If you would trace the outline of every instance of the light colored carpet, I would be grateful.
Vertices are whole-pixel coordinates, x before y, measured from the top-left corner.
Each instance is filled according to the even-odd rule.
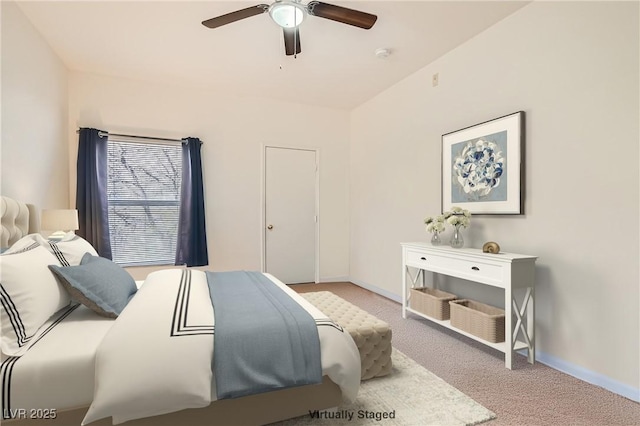
[[[404,320],[401,315],[401,305],[350,283],[324,283],[291,286],[298,292],[317,291],[330,291],[388,323],[393,331],[393,346],[479,403],[496,413],[497,418],[487,422],[485,426],[640,426],[640,404],[596,386],[587,383],[537,362],[533,365],[527,363],[525,357],[516,355],[514,370],[504,368],[504,354],[475,341],[413,315]]]
[[[494,418],[495,414],[421,366],[401,352],[395,349],[392,354],[393,370],[391,374],[362,382],[357,399],[355,403],[338,407],[335,411],[318,412],[316,418],[309,415],[278,423],[279,426],[292,425],[367,425],[367,426],[380,424],[385,426],[474,425]]]

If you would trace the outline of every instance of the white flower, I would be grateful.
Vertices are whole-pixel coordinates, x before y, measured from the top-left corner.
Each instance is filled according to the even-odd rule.
[[[444,218],[442,215],[434,216],[429,216],[424,219],[424,223],[426,224],[426,232],[440,232],[444,231]]]
[[[434,216],[428,216],[423,220],[426,225],[425,229],[428,232],[443,232],[445,229],[445,224],[447,223],[453,226],[462,226],[466,228],[470,225],[470,220],[471,214],[468,210],[460,208],[459,206],[452,206],[451,211],[447,211],[440,215]]]
[[[467,210],[461,208],[457,206],[453,206],[450,211],[444,212],[443,217],[445,218],[446,222],[453,226],[462,226],[466,228],[470,225],[470,221],[471,213]]]
[[[427,225],[427,231],[430,232],[440,232],[444,231],[444,223],[435,221]]]

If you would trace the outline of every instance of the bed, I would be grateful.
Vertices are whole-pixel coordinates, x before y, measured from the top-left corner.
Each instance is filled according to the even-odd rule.
[[[335,407],[345,400],[354,400],[360,378],[360,358],[355,344],[346,331],[271,275],[262,274],[298,302],[315,319],[321,343],[322,373],[321,384],[304,385],[244,396],[215,400],[215,382],[207,392],[206,380],[197,379],[199,372],[179,386],[202,387],[196,398],[182,396],[173,383],[153,382],[167,376],[179,377],[186,373],[166,367],[170,360],[187,358],[194,348],[183,348],[172,342],[198,340],[185,336],[195,330],[206,347],[207,338],[213,341],[213,333],[206,333],[209,308],[181,317],[170,326],[174,336],[142,355],[147,343],[136,345],[131,335],[148,337],[153,334],[152,329],[164,329],[170,318],[176,318],[179,302],[196,306],[206,288],[206,272],[180,269],[171,269],[151,274],[139,287],[117,319],[100,316],[85,305],[76,303],[77,298],[57,300],[57,305],[47,307],[56,311],[33,334],[27,348],[3,349],[0,377],[2,384],[3,421],[13,426],[28,425],[80,425],[84,421],[91,425],[112,425],[111,411],[120,409],[117,404],[127,404],[135,413],[121,414],[113,412],[113,420],[131,425],[200,425],[265,424],[308,414],[312,411]],[[36,208],[2,196],[2,246],[11,248],[2,257],[26,250],[41,250],[48,242],[33,236],[39,247],[27,238],[37,232]],[[80,237],[72,237],[52,247],[61,265],[79,263],[78,251],[91,250]],[[130,388],[109,389],[109,378],[128,368],[132,370],[113,382],[119,386],[140,371],[143,379],[131,380]],[[199,354],[186,364],[202,364],[208,355]],[[162,303],[172,307],[173,314],[159,314]],[[188,292],[184,291],[187,274],[191,284]],[[162,414],[153,404],[167,407]],[[123,346],[130,351],[117,362],[120,353],[125,354]],[[52,274],[41,279],[51,280]]]

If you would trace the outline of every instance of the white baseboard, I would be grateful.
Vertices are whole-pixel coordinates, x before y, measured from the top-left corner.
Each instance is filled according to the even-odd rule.
[[[620,382],[604,375],[600,373],[597,373],[540,351],[536,351],[536,361],[586,382],[603,388],[617,394],[640,403],[640,389],[634,387]],[[401,297],[388,291],[361,281],[352,279],[347,279],[344,281],[349,281],[359,286],[397,302],[402,303]]]
[[[347,280],[361,287],[383,296],[399,303],[402,303],[402,297],[388,291],[361,281],[359,280],[349,279]]]
[[[618,381],[604,375],[576,365],[544,352],[536,351],[536,361],[577,378],[586,382],[603,388],[617,394],[640,403],[640,389],[634,387]]]
[[[321,277],[319,282],[321,283],[340,282],[349,282],[349,277],[347,276],[340,276],[336,277]]]

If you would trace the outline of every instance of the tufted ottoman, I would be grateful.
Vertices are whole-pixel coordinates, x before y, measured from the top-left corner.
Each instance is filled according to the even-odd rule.
[[[333,321],[346,329],[355,341],[360,353],[362,370],[361,379],[364,380],[389,374],[392,368],[391,353],[392,347],[391,343],[392,331],[389,325],[363,310],[330,292],[326,291],[302,293],[300,294],[325,314]]]

